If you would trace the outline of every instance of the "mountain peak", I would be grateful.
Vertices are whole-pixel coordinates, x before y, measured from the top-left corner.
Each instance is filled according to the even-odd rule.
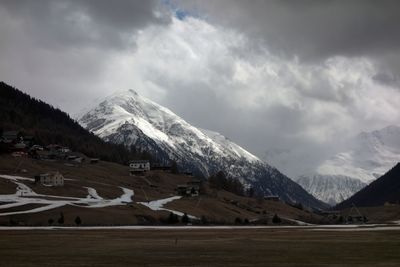
[[[108,101],[114,99],[122,99],[131,100],[132,98],[136,99],[140,97],[140,98],[143,97],[139,95],[136,90],[132,89],[127,89],[123,90],[118,90],[104,98],[103,101]]]
[[[134,95],[138,95],[138,93],[133,89],[128,89],[128,91]]]
[[[137,149],[149,152],[162,162],[176,161],[181,169],[193,172],[199,176],[208,177],[222,170],[230,177],[238,179],[247,187],[254,187],[256,191],[266,195],[279,195],[283,200],[301,202],[308,206],[319,206],[323,205],[287,177],[235,143],[218,133],[199,129],[191,125],[170,110],[138,94],[133,89],[115,93],[84,115],[79,121],[83,126],[105,140],[114,143],[123,144],[128,147],[133,146]]]
[[[348,193],[354,192],[364,185],[370,183],[388,171],[400,158],[400,127],[395,125],[390,125],[380,129],[368,132],[362,132],[350,140],[346,150],[334,155],[320,164],[314,172],[314,174],[310,174],[305,178],[297,180],[301,185],[320,199],[327,200],[320,196],[329,195],[334,195],[338,201],[344,196],[350,196]],[[346,186],[340,186],[344,182],[337,178],[341,176],[349,178]],[[331,179],[328,186],[328,182],[325,178]]]

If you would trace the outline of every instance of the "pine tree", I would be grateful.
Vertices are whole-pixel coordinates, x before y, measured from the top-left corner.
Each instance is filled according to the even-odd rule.
[[[184,213],[184,214],[181,219],[181,222],[185,224],[187,224],[191,221],[190,220],[188,216],[187,213]]]
[[[75,222],[78,227],[82,222],[80,217],[78,216],[75,218]]]
[[[174,174],[178,174],[179,172],[178,168],[177,163],[176,161],[172,161],[171,168],[171,172]]]
[[[58,224],[64,224],[64,216],[62,212],[60,214],[60,218],[58,220]]]
[[[282,222],[281,221],[280,217],[276,214],[275,214],[272,219],[272,221],[274,224],[278,224]]]

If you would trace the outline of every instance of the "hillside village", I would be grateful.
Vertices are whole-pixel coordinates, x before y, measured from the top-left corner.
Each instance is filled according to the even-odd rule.
[[[0,146],[3,153],[9,153],[12,157],[19,158],[28,157],[32,159],[46,161],[55,161],[62,162],[65,166],[72,167],[79,167],[85,162],[92,164],[97,164],[101,160],[97,158],[89,158],[81,153],[72,151],[70,148],[56,144],[51,144],[44,146],[36,144],[33,136],[25,135],[23,133],[16,131],[5,131],[0,138]],[[151,170],[158,170],[177,173],[177,169],[171,165],[166,165],[155,163],[151,165],[149,160],[131,160],[127,169],[130,176],[140,175],[142,176]],[[48,172],[35,175],[35,183],[39,183],[48,186],[64,186],[64,177],[59,171],[50,171]],[[201,179],[194,179],[185,184],[177,185],[176,190],[177,194],[184,196],[198,196],[200,187]],[[185,172],[184,174],[188,176],[192,176],[191,173]],[[22,174],[27,170],[21,169]]]
[[[26,136],[16,131],[4,131],[1,138],[0,177],[0,224],[7,225],[11,223],[47,225],[48,221],[54,222],[61,212],[65,218],[75,209],[77,214],[84,225],[98,224],[155,223],[180,222],[182,216],[192,218],[192,223],[240,224],[245,223],[273,223],[273,217],[281,216],[280,223],[293,224],[297,220],[314,221],[323,219],[309,211],[292,207],[282,202],[276,197],[271,196],[264,199],[258,199],[241,196],[216,188],[187,172],[180,174],[171,166],[156,164],[152,167],[148,160],[132,160],[127,166],[102,161],[97,158],[90,158],[81,153],[57,144],[37,145],[31,136]],[[4,198],[4,194],[13,194],[15,189],[20,193],[15,203],[10,203],[11,199]],[[101,218],[87,214],[100,213],[119,213],[116,217]],[[136,217],[125,218],[123,210],[133,210]],[[129,191],[133,192],[130,199],[116,200],[123,197],[121,193]],[[151,204],[167,198],[162,205]],[[83,207],[95,207],[99,208],[86,209]],[[38,201],[37,197],[48,201]],[[49,215],[53,218],[43,219]],[[65,202],[67,198],[72,202]]]
[[[80,224],[86,225],[101,224],[148,224],[183,223],[220,224],[259,224],[352,223],[367,223],[370,219],[375,220],[381,219],[376,217],[367,218],[364,212],[354,207],[345,211],[313,211],[304,209],[302,205],[282,202],[277,196],[253,196],[251,192],[244,193],[243,189],[237,189],[237,185],[227,188],[229,179],[212,177],[207,182],[187,172],[179,173],[176,166],[156,163],[151,164],[149,160],[131,160],[125,165],[114,164],[102,161],[98,158],[90,158],[79,152],[58,144],[38,145],[33,137],[17,131],[3,131],[0,140],[0,145],[2,154],[0,164],[1,168],[0,183],[8,185],[0,190],[0,225],[18,224],[20,225],[31,224],[47,225],[43,216],[59,217],[58,213],[64,217],[77,207]],[[117,217],[104,219],[103,215],[87,218],[88,214],[92,214],[94,209],[80,210],[85,207],[97,207],[103,213],[112,207],[119,213]],[[1,197],[5,193],[13,193],[9,181],[16,183],[20,198],[14,204]],[[138,208],[139,214],[134,218],[126,218],[122,210],[134,208]],[[64,198],[73,199],[69,202],[56,203],[49,200],[64,201]],[[132,191],[132,195],[118,193],[120,187],[125,192]],[[37,201],[37,194],[49,202]],[[48,218],[47,223],[54,222],[56,218]],[[94,177],[92,171],[101,176]],[[117,176],[112,172],[117,169]],[[1,179],[7,177],[8,182]],[[31,198],[31,202],[23,198]],[[112,168],[105,167],[112,164]],[[219,212],[213,211],[216,207]]]

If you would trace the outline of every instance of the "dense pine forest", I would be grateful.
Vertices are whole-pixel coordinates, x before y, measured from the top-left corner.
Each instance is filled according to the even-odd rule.
[[[341,203],[336,206],[336,209],[343,209],[352,207],[352,205],[368,207],[366,206],[381,206],[385,204],[399,204],[400,200],[400,163],[399,163],[384,175],[367,186],[348,199]]]
[[[90,157],[96,157],[105,160],[125,164],[131,159],[136,159],[140,158],[151,159],[150,155],[144,151],[136,151],[135,147],[128,150],[122,145],[118,145],[105,142],[82,127],[66,113],[40,100],[34,98],[3,82],[0,82],[0,135],[5,131],[18,131],[25,135],[30,135],[34,137],[35,143],[40,145],[55,144],[66,146],[74,151],[78,151]]]

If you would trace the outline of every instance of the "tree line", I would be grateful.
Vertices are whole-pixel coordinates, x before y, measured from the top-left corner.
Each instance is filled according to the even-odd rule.
[[[122,145],[107,143],[82,127],[79,123],[74,120],[66,113],[40,100],[34,98],[3,82],[0,82],[0,135],[5,131],[15,130],[34,137],[35,143],[40,145],[55,144],[66,146],[74,151],[78,151],[90,157],[94,157],[123,164],[127,163],[130,159],[152,159],[151,155],[145,151],[135,149],[131,150]]]

